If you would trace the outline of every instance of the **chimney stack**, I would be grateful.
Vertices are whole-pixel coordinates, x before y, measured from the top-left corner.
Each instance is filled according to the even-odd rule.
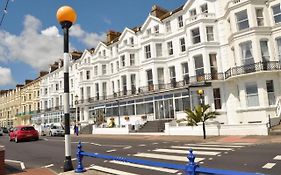
[[[158,18],[159,18],[165,14],[169,12],[169,11],[163,8],[156,5],[153,5],[151,10],[150,14]]]
[[[116,32],[112,30],[111,30],[107,32],[107,43],[109,43],[121,35],[121,33],[120,32]]]

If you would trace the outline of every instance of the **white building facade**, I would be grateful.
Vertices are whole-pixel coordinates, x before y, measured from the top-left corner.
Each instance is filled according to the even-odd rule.
[[[281,94],[281,18],[280,1],[276,0],[189,0],[181,7],[173,11],[168,11],[157,6],[153,7],[150,14],[141,26],[133,29],[125,28],[122,33],[112,31],[108,33],[107,42],[100,42],[94,50],[85,50],[79,59],[72,59],[70,66],[70,104],[72,108],[72,120],[78,121],[84,125],[100,121],[102,116],[102,122],[107,122],[113,117],[117,125],[135,124],[140,122],[145,115],[148,120],[175,120],[186,116],[184,109],[193,107],[199,104],[199,97],[196,92],[199,88],[204,90],[204,104],[210,104],[212,109],[220,113],[216,120],[223,124],[234,124],[267,123],[269,118],[276,118],[276,102]],[[63,100],[63,74],[62,63],[58,63],[57,68],[42,78],[40,103],[43,113],[37,117],[46,123],[61,121]]]

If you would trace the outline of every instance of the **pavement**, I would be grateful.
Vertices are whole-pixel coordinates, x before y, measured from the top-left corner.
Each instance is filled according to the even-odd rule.
[[[173,136],[153,135],[143,135],[139,137],[147,137],[153,140],[157,138],[159,140],[180,140],[189,141],[189,140],[201,142],[216,142],[229,143],[233,143],[246,142],[259,144],[274,143],[281,143],[281,135],[258,136],[207,136],[207,139],[203,140],[202,137],[194,136]],[[18,175],[57,175],[56,173],[47,168],[36,168],[32,169],[27,169],[23,172],[17,173],[9,173],[7,174]],[[87,171],[83,173],[79,173],[79,174],[88,175],[109,175],[106,173],[100,172],[95,170],[87,169]],[[79,135],[80,138],[93,137],[103,137],[101,138],[110,137],[116,137],[116,135],[97,135],[93,136],[92,134],[82,134],[84,135]],[[60,173],[59,175],[73,175],[78,174],[73,171],[69,171],[69,172]],[[126,138],[131,137],[137,137],[139,136],[133,135],[119,135],[117,136],[122,138],[122,137]]]

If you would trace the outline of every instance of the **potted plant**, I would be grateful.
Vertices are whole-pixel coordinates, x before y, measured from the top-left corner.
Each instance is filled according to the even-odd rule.
[[[142,115],[144,116],[141,116],[142,120],[147,120],[147,116],[146,115]]]
[[[129,116],[125,116],[124,119],[127,121],[129,121],[130,117],[129,119]]]

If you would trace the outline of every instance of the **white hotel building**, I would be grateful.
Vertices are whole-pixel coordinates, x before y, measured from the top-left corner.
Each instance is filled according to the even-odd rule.
[[[276,102],[281,95],[281,13],[279,0],[188,0],[184,5],[173,11],[168,11],[157,6],[153,7],[150,14],[145,21],[142,26],[133,29],[125,28],[122,33],[110,31],[105,42],[100,42],[94,50],[85,50],[80,58],[72,59],[70,67],[70,104],[73,108],[72,113],[75,114],[75,109],[79,114],[78,120],[84,125],[95,122],[100,115],[104,115],[107,121],[113,117],[118,125],[120,120],[122,126],[126,124],[125,116],[129,116],[131,124],[140,122],[142,116],[147,116],[147,121],[179,119],[185,116],[184,109],[193,107],[200,102],[196,92],[199,88],[204,90],[204,103],[211,105],[212,109],[220,113],[216,120],[223,124],[268,123],[268,117],[275,118]],[[59,63],[55,69],[42,78],[40,103],[43,112],[40,117],[47,123],[58,122],[63,113],[62,109],[63,85],[63,74],[62,63]],[[79,97],[76,105],[75,96]]]

